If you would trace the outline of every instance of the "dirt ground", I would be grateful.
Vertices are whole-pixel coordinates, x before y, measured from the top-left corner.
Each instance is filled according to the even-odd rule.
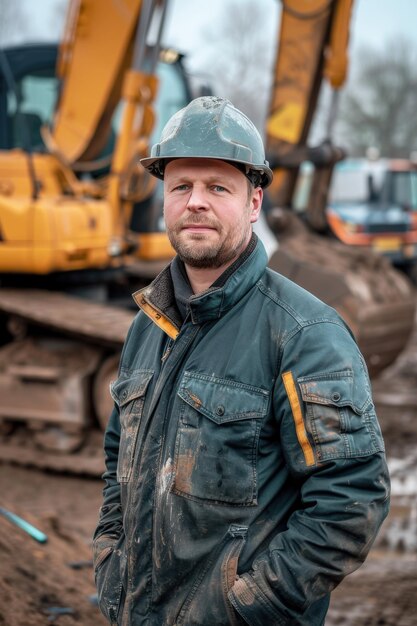
[[[90,546],[100,504],[102,485],[99,479],[74,477],[0,464],[0,480],[1,506],[21,516],[48,535],[47,543],[38,543],[0,514],[0,626],[41,626],[53,623],[62,626],[99,626],[106,623],[96,607]],[[417,622],[417,336],[415,333],[407,350],[394,367],[384,373],[381,379],[373,383],[391,471],[393,494],[391,512],[365,565],[344,581],[334,593],[325,626],[415,626]]]
[[[9,626],[38,626],[54,623],[64,626],[99,626],[106,623],[91,600],[95,592],[91,564],[90,543],[101,499],[101,480],[74,478],[15,467],[1,466],[0,483],[3,504],[29,521],[48,535],[48,542],[41,545],[0,516],[0,623]],[[326,626],[411,626],[417,624],[417,570],[416,547],[409,549],[399,542],[391,546],[386,531],[392,523],[389,518],[385,525],[379,542],[363,567],[344,581],[334,594]],[[398,514],[398,507],[394,507],[394,514]],[[58,613],[57,608],[68,612]]]
[[[45,533],[48,538],[47,543],[39,543],[0,515],[0,625],[15,626],[38,626],[54,623],[64,626],[80,625],[85,626],[98,626],[106,624],[94,602],[95,589],[94,585],[90,546],[101,495],[101,480],[75,478],[44,473],[39,471],[5,465],[0,467],[0,484],[2,506],[16,513]]]

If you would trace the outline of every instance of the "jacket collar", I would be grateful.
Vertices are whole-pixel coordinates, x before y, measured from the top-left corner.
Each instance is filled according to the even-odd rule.
[[[225,282],[220,279],[213,284],[209,289],[202,293],[191,297],[189,303],[192,323],[198,324],[219,318],[236,304],[258,281],[264,272],[267,264],[267,254],[261,241],[257,237],[254,249],[234,271],[227,273]],[[182,321],[176,305],[174,292],[169,265],[146,287],[134,293],[133,297],[138,306],[163,330],[174,340],[179,333]]]

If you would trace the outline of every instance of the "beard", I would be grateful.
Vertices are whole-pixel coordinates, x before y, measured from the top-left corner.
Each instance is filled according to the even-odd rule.
[[[242,220],[236,229],[226,232],[223,226],[219,221],[199,215],[194,215],[176,222],[171,229],[167,227],[167,234],[171,244],[180,259],[187,265],[194,268],[207,269],[216,269],[236,259],[243,250],[248,239],[250,231],[247,221]],[[203,225],[215,229],[219,235],[216,241],[210,242],[205,234],[194,233],[186,239],[181,234],[185,225]]]

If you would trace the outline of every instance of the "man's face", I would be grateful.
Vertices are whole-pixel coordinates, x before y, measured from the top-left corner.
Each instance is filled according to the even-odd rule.
[[[233,166],[221,160],[188,158],[181,158],[168,163],[165,170],[164,183],[164,213],[167,232],[170,242],[181,259],[190,267],[201,268],[218,268],[230,263],[239,256],[250,240],[252,228],[251,223],[257,221],[262,203],[262,191],[260,187],[248,191],[248,182],[243,173]]]

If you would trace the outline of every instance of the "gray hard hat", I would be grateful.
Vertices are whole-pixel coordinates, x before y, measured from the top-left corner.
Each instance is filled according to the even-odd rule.
[[[163,129],[160,142],[153,145],[150,157],[140,159],[141,163],[150,173],[163,180],[165,167],[168,161],[179,158],[203,158],[223,160],[239,167],[255,186],[267,187],[272,182],[273,174],[266,159],[262,138],[251,120],[226,99],[210,96],[195,98],[185,107],[174,114]]]

